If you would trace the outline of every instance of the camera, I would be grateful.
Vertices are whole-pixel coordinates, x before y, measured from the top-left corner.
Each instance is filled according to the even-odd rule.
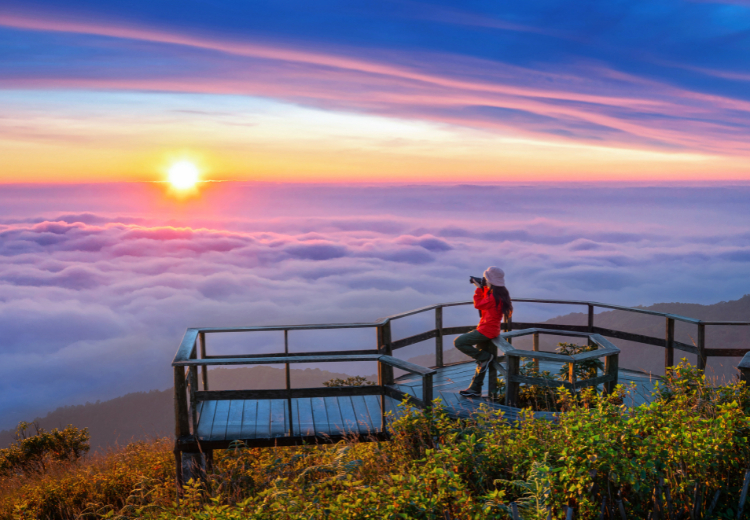
[[[486,283],[485,279],[482,277],[478,277],[470,276],[470,283],[480,285],[478,286],[483,287],[487,284]]]

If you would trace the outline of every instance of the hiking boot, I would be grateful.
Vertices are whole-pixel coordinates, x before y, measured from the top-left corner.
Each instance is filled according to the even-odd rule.
[[[482,394],[481,395],[481,391],[475,391],[469,388],[464,390],[459,391],[459,394],[464,397],[471,398],[481,398]]]

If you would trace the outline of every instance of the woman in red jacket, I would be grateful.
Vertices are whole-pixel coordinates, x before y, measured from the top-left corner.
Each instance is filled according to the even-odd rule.
[[[509,293],[505,286],[504,271],[498,267],[489,267],[484,273],[484,283],[481,287],[476,282],[477,288],[474,295],[474,305],[480,312],[481,317],[478,327],[474,330],[456,338],[454,344],[457,349],[477,361],[477,369],[468,388],[459,392],[464,397],[481,397],[483,383],[487,369],[493,358],[490,347],[493,345],[489,342],[500,334],[501,321],[504,315],[506,322],[512,314],[513,308]]]

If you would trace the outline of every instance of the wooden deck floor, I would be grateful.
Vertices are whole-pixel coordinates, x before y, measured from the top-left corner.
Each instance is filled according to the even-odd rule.
[[[381,433],[381,401],[379,396],[341,396],[337,397],[292,398],[292,428],[290,433],[289,408],[287,399],[259,400],[213,400],[201,402],[198,409],[197,437],[200,442],[219,445],[236,440],[246,441],[251,445],[271,444],[294,439],[310,441],[315,439],[340,438],[348,434],[363,438]],[[449,415],[456,417],[467,417],[478,410],[483,405],[503,411],[507,420],[516,421],[518,410],[483,399],[467,399],[458,394],[459,390],[467,387],[475,369],[475,364],[470,362],[443,367],[433,376],[434,398],[440,398]],[[397,388],[421,400],[421,380],[418,376],[406,375],[396,379]],[[644,391],[650,385],[649,380],[640,374],[621,371],[622,381],[635,381]],[[402,415],[403,409],[395,399],[385,397],[386,411],[396,418]],[[537,411],[536,416],[551,418],[554,414]]]

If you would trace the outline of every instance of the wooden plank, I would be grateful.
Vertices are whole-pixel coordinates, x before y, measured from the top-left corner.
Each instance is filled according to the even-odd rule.
[[[270,400],[259,400],[256,415],[256,429],[254,438],[270,438],[271,436],[270,432],[271,414],[271,405]]]
[[[345,432],[345,425],[340,411],[337,397],[327,397],[322,399],[324,399],[329,425],[329,433],[334,434],[340,434]]]
[[[416,399],[421,399],[421,396],[417,395],[416,391],[415,391],[414,387],[405,385],[399,385],[397,388],[401,391],[413,398]]]
[[[211,432],[211,440],[225,440],[229,410],[230,401],[217,401],[216,410],[214,418],[213,425]]]
[[[437,337],[437,330],[434,329],[429,331],[408,337],[395,341],[391,342],[391,349],[393,350],[398,349],[418,343],[424,341]]]
[[[271,400],[270,405],[271,409],[270,414],[270,433],[271,437],[281,437],[287,434],[286,418],[287,412],[287,403],[285,400]]]
[[[363,396],[371,422],[373,426],[373,431],[380,431],[381,415],[381,407],[380,398],[377,396]]]
[[[245,401],[243,400],[232,400],[230,404],[226,430],[226,439],[230,440],[241,439],[243,417],[243,412]]]
[[[381,363],[407,371],[421,375],[434,374],[436,370],[427,368],[402,360],[393,357],[388,355],[382,355],[379,360]]]
[[[364,396],[352,396],[351,399],[355,416],[356,416],[360,434],[364,435],[374,433],[376,429],[367,406]],[[378,417],[378,424],[379,422],[379,415]]]
[[[422,401],[414,397],[410,394],[390,385],[384,387],[385,394],[396,401],[400,402],[408,397],[411,405],[420,408],[424,408],[424,405]]]
[[[356,434],[359,433],[359,427],[357,415],[356,415],[353,404],[350,396],[340,396],[338,399],[339,408],[341,413],[346,433],[352,433]]]
[[[315,425],[313,417],[312,404],[311,398],[301,398],[293,400],[293,405],[297,405],[297,412],[298,422],[295,428],[304,436],[308,436],[315,435]]]
[[[198,439],[210,439],[216,408],[217,401],[207,401],[202,403],[201,415],[198,424],[197,433]]]
[[[357,361],[378,361],[380,354],[357,354],[355,355],[325,355],[307,356],[303,357],[299,356],[271,356],[267,357],[255,356],[238,357],[234,358],[230,357],[226,357],[202,359],[190,359],[172,363],[174,366],[200,366],[204,365],[208,366],[227,365],[260,364],[308,363],[350,362]]]
[[[240,437],[243,439],[250,439],[255,438],[256,434],[258,401],[254,400],[244,400],[243,419]]]
[[[390,412],[392,414],[391,421],[396,420],[404,416],[406,412],[404,406],[399,406],[400,402],[395,399],[391,397],[386,397],[386,412]]]
[[[313,416],[314,420],[316,434],[327,434],[331,432],[325,402],[325,398],[319,397],[311,399]]]
[[[375,385],[362,386],[326,387],[311,388],[283,389],[249,390],[216,390],[205,392],[200,390],[194,394],[197,401],[214,400],[259,399],[281,399],[286,398],[291,394],[291,398],[318,397],[323,397],[343,395],[378,395],[381,393],[379,387]]]

